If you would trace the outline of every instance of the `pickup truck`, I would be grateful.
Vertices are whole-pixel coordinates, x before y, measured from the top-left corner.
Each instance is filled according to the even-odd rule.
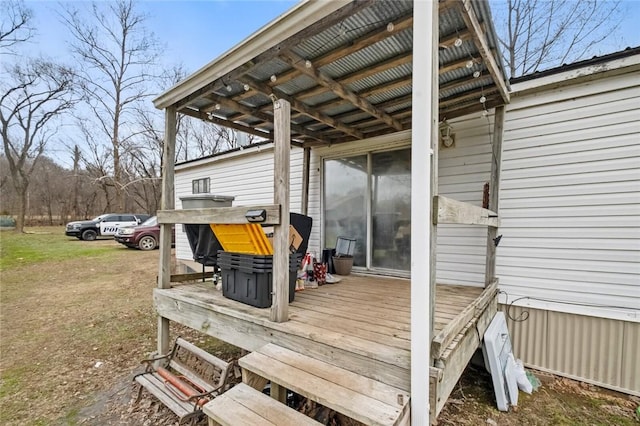
[[[148,219],[151,215],[141,214],[104,214],[88,221],[79,221],[71,222],[66,225],[65,235],[77,238],[81,240],[92,241],[101,236],[114,236],[120,227],[131,226],[136,226]]]

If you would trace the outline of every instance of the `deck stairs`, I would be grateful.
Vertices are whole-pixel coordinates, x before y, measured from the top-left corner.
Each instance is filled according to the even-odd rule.
[[[242,424],[287,426],[285,425],[319,424],[308,417],[302,421],[298,413],[281,402],[288,389],[353,419],[368,425],[403,426],[409,424],[409,394],[399,389],[289,349],[270,343],[240,359],[239,363],[243,371],[243,384],[239,385],[204,406],[204,412],[210,417],[210,425],[237,425]],[[260,391],[268,381],[271,382],[272,398],[265,398]]]

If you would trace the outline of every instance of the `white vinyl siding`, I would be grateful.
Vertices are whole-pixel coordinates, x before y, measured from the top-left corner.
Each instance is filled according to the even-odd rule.
[[[483,186],[489,179],[491,164],[491,147],[489,139],[489,129],[493,129],[493,117],[488,119],[478,114],[451,121],[456,140],[454,148],[441,148],[439,162],[439,193],[448,197],[482,206]],[[487,228],[482,226],[448,225],[439,225],[438,230],[438,248],[437,279],[438,283],[484,286],[484,278]],[[309,215],[313,217],[314,227],[310,240],[309,250],[319,253],[321,248],[321,227],[315,225],[322,222],[321,211],[322,194],[321,167],[322,159],[356,155],[371,152],[396,149],[410,146],[410,133],[402,132],[396,134],[355,142],[312,150],[311,161],[309,208]],[[424,220],[429,220],[428,213]]]
[[[640,80],[635,72],[625,74],[607,77],[558,89],[513,96],[511,105],[507,108],[503,148],[500,205],[501,226],[498,232],[504,235],[497,252],[497,270],[501,290],[506,291],[510,301],[520,297],[531,297],[520,304],[579,314],[623,319],[640,322]]]
[[[263,145],[259,147],[246,147],[244,152],[233,155],[215,157],[189,164],[177,165],[175,176],[175,191],[176,209],[182,209],[180,197],[190,195],[192,191],[192,183],[194,179],[210,178],[210,193],[215,195],[234,196],[233,206],[247,206],[273,203],[274,184],[274,157],[272,145]],[[301,207],[302,179],[302,148],[292,147],[291,152],[290,183],[290,208],[292,212],[300,212]],[[180,224],[176,226],[176,259],[192,260],[193,256],[188,242]]]

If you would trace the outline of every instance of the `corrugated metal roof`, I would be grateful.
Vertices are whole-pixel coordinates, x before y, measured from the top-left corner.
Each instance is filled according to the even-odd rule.
[[[299,58],[293,68],[284,58],[274,57],[257,63],[248,73],[250,77],[287,95],[311,108],[321,104],[322,113],[339,119],[346,124],[371,117],[369,113],[364,112],[348,101],[336,102],[346,95],[319,86],[315,78],[305,73],[299,62],[309,59],[311,63],[330,52],[343,51],[336,59],[319,67],[317,71],[343,85],[344,90],[357,94],[377,88],[375,95],[367,95],[366,99],[374,105],[381,105],[391,116],[397,111],[404,111],[412,102],[405,97],[411,93],[411,85],[383,90],[385,84],[405,78],[409,79],[412,74],[412,65],[409,60],[413,47],[413,33],[412,26],[400,31],[388,26],[390,22],[398,22],[412,14],[413,1],[378,0],[342,19],[335,20],[327,27],[295,42],[292,50]],[[480,71],[484,77],[489,74],[474,41],[467,39],[460,45],[439,49],[439,61],[441,68],[468,59],[475,61],[470,69],[462,66],[439,74],[439,83],[447,88],[440,95],[440,99],[451,99],[464,94],[461,105],[469,106],[469,93],[481,89],[490,90],[494,85],[492,80],[473,78],[474,71]],[[440,14],[439,32],[442,37],[468,32],[461,9],[446,2]],[[472,2],[479,20],[487,30],[490,48],[496,48],[492,25],[486,20],[491,16],[486,2]],[[219,96],[231,98],[245,93],[242,80],[232,80],[221,77],[222,89],[215,91]],[[270,110],[271,104],[268,93],[251,95],[237,102],[249,107]],[[321,131],[327,126],[322,116],[309,117],[308,113],[297,118],[295,122],[315,131]],[[242,117],[233,110],[233,103],[229,103],[214,112],[221,117]],[[197,97],[188,104],[196,109],[211,108],[212,101]],[[374,43],[359,49],[349,50],[354,43],[378,33]],[[379,65],[405,54],[406,59],[395,61],[388,67]],[[458,103],[448,102],[449,110]],[[278,82],[277,77],[290,76]],[[276,77],[275,83],[271,81],[271,75]],[[389,126],[388,132],[396,131]],[[292,69],[300,66],[300,71]]]

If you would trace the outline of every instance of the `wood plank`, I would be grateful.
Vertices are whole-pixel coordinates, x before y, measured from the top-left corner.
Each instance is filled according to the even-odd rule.
[[[177,344],[181,347],[192,353],[206,362],[214,366],[223,371],[224,371],[229,367],[229,363],[220,359],[215,356],[204,350],[181,338],[177,338]]]
[[[242,383],[236,386],[220,397],[204,406],[203,411],[221,424],[230,426],[262,424],[266,421],[270,425],[286,426],[321,425],[318,422],[276,401],[246,385]],[[236,404],[230,404],[225,400],[231,400]],[[258,420],[254,415],[260,416]]]
[[[274,423],[266,419],[260,414],[248,409],[243,405],[232,398],[229,394],[233,389],[221,395],[208,403],[204,406],[203,410],[207,416],[218,424],[224,426],[248,425],[255,426],[278,426],[278,423]]]
[[[360,97],[344,86],[315,67],[311,61],[306,61],[295,53],[291,52],[286,52],[279,57],[284,59],[289,65],[297,69],[308,76],[316,80],[316,82],[332,91],[340,97],[351,102],[354,105],[373,116],[378,118],[397,130],[403,130],[403,125],[384,111],[374,106],[367,100]]]
[[[495,212],[499,212],[499,202],[500,180],[501,167],[502,147],[505,116],[505,106],[495,108],[492,149],[491,176],[489,186],[489,204],[488,208]],[[496,260],[496,245],[494,241],[497,236],[497,227],[489,227],[487,233],[487,243],[485,273],[485,285],[489,285],[495,278]]]
[[[489,45],[485,34],[481,25],[476,15],[470,0],[460,0],[460,8],[463,19],[467,27],[472,32],[474,42],[489,72],[493,78],[495,84],[499,91],[505,105],[510,102],[510,96],[504,80],[504,76],[500,69]]]
[[[204,380],[199,376],[195,374],[188,368],[177,360],[171,360],[170,367],[180,374],[185,377],[191,382],[195,384],[206,392],[210,392],[216,388],[210,383]]]
[[[433,224],[455,224],[484,225],[494,227],[499,227],[499,222],[497,213],[471,204],[455,200],[441,196],[434,197]]]
[[[136,382],[137,382],[166,406],[179,417],[181,418],[193,412],[194,405],[189,403],[176,400],[174,395],[170,393],[164,384],[164,380],[154,374],[147,374],[134,377]]]
[[[471,303],[452,321],[437,335],[433,339],[431,345],[431,351],[433,359],[438,359],[453,340],[464,327],[476,317],[478,316],[480,307],[484,308],[490,299],[496,297],[497,291],[497,282],[494,281],[479,298]]]
[[[322,329],[301,324],[302,328],[289,329],[290,321],[286,323],[274,323],[265,318],[261,319],[255,315],[243,314],[219,304],[233,302],[233,306],[242,306],[239,302],[226,301],[221,297],[214,303],[207,301],[199,301],[183,289],[178,287],[168,290],[154,290],[155,309],[163,316],[209,335],[247,350],[255,350],[272,341],[291,349],[300,351],[327,362],[334,362],[349,370],[406,390],[409,385],[409,352],[398,349],[391,351],[389,347],[369,342],[365,345],[363,339],[349,339],[338,333],[331,333],[328,339],[324,338]],[[259,313],[264,310],[255,308],[246,311]],[[187,287],[198,287],[197,283]]]
[[[272,272],[273,289],[272,304],[270,311],[270,321],[283,322],[288,321],[289,290],[289,253],[290,189],[290,102],[280,99],[274,102],[274,203],[280,206],[280,223],[274,226],[274,233],[272,245],[274,250]]]
[[[388,405],[400,408],[405,405],[409,398],[409,394],[402,390],[348,371],[334,365],[311,358],[305,355],[279,346],[274,344],[267,344],[256,352],[277,360],[294,368],[302,369],[303,371],[322,378],[327,377],[331,377],[331,382],[343,387],[359,393],[365,392],[368,396]],[[400,404],[398,400],[404,400]]]
[[[242,369],[242,382],[248,386],[260,392],[264,389],[267,384],[269,380],[266,378],[256,373],[246,369]]]
[[[200,280],[208,278],[212,278],[214,274],[211,270],[207,272],[197,272],[193,273],[175,274],[170,275],[170,282],[174,283],[179,282],[186,282]]]
[[[334,372],[325,379],[270,357],[257,352],[254,352],[238,360],[241,366],[271,380],[275,381],[297,393],[325,406],[344,414],[354,419],[369,425],[393,425],[402,412],[399,408],[384,403],[368,396],[333,383],[344,373],[334,366]]]
[[[251,210],[265,210],[267,219],[259,224],[268,226],[280,224],[281,219],[280,206],[276,204],[272,205],[227,207],[191,209],[169,210],[160,210],[157,212],[158,222],[162,224],[245,224],[250,223],[246,217],[246,213]]]

